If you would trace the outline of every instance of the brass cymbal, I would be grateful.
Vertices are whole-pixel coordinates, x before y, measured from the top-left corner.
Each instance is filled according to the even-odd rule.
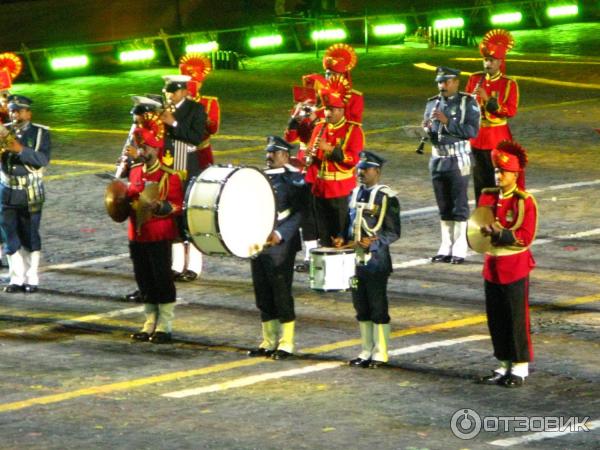
[[[127,188],[126,184],[119,180],[113,180],[106,188],[104,201],[107,212],[112,219],[116,222],[123,222],[129,217],[130,209],[130,203],[127,194]]]
[[[152,210],[149,207],[153,202],[159,199],[159,184],[156,182],[149,182],[147,181],[143,190],[138,197],[138,205],[136,211],[136,232],[140,233],[143,224],[153,216]]]
[[[491,207],[484,206],[476,208],[470,217],[467,224],[467,240],[470,248],[478,253],[485,253],[492,248],[491,237],[489,236],[484,236],[481,232],[481,227],[493,224],[495,220]]]

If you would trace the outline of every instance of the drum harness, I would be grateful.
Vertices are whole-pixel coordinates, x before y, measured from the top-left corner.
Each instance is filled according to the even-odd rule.
[[[352,232],[354,241],[359,242],[364,234],[369,237],[374,237],[382,227],[387,207],[387,194],[382,197],[381,207],[375,204],[375,200],[378,192],[384,189],[388,191],[387,193],[392,192],[388,185],[376,185],[371,188],[368,202],[358,202],[357,197],[361,187],[354,189],[349,205],[349,209],[355,209],[356,213],[354,222],[352,226]],[[356,246],[356,260],[358,265],[366,265],[371,258],[371,254],[368,249]],[[373,227],[369,226],[366,218],[362,216],[366,213],[373,216],[379,215],[377,221]]]

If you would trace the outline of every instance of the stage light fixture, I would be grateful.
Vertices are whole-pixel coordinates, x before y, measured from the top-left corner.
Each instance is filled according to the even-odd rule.
[[[433,26],[436,29],[459,28],[464,28],[464,19],[460,17],[456,17],[452,18],[441,19],[435,20]]]
[[[496,14],[491,16],[490,21],[492,25],[503,25],[516,24],[522,22],[522,13],[517,11],[518,12],[509,12]]]
[[[186,53],[210,53],[215,52],[219,50],[219,45],[217,41],[210,41],[206,42],[196,43],[186,45],[185,49]]]
[[[119,53],[119,60],[123,63],[149,61],[155,58],[155,53],[154,49],[150,48],[151,49],[137,49],[133,50],[123,51]]]
[[[56,71],[63,70],[82,68],[89,66],[89,59],[87,55],[73,55],[71,56],[67,56],[52,58],[50,61],[50,65],[52,69]]]
[[[373,27],[373,34],[380,37],[383,36],[389,36],[400,35],[405,34],[407,29],[405,24],[401,23],[396,23],[394,24],[387,24],[377,25]]]
[[[347,36],[346,31],[342,28],[334,28],[332,29],[328,29],[314,30],[311,34],[311,39],[314,41],[323,41],[344,40]]]
[[[579,9],[577,4],[568,5],[552,6],[548,7],[546,11],[549,18],[558,18],[565,17],[574,16],[578,15]]]
[[[256,36],[250,38],[248,42],[250,48],[254,49],[268,47],[277,47],[283,44],[283,40],[282,35],[278,34],[272,34],[274,35]]]

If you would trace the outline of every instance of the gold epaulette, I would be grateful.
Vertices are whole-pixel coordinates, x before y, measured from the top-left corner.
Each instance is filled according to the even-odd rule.
[[[218,97],[210,96],[208,96],[202,95],[202,98],[205,99],[218,101]]]
[[[522,190],[517,189],[514,191],[514,195],[522,199],[526,199],[532,196],[531,195],[531,194],[527,192]]]
[[[482,189],[481,193],[492,194],[496,194],[501,192],[501,188],[497,187],[490,187]]]
[[[164,172],[170,175],[177,175],[183,181],[186,179],[187,175],[186,171],[179,171],[165,165],[161,164],[160,169]]]

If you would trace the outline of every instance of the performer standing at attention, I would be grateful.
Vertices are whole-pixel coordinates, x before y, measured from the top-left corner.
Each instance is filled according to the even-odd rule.
[[[350,224],[344,238],[356,245],[357,259],[356,276],[353,282],[352,291],[353,304],[357,314],[361,338],[361,353],[348,363],[352,366],[377,368],[388,363],[388,349],[390,334],[390,317],[388,311],[387,284],[390,275],[393,270],[389,247],[392,243],[400,238],[401,229],[400,214],[400,205],[395,193],[388,186],[379,184],[384,159],[372,152],[364,151],[361,155],[361,160],[358,166],[359,187],[355,188],[350,198],[349,211]],[[334,246],[340,248],[343,244],[345,239],[339,238],[334,241]]]
[[[492,248],[485,256],[483,272],[488,323],[494,350],[494,355],[500,362],[500,367],[494,370],[491,376],[480,379],[481,384],[499,384],[509,388],[522,386],[529,373],[529,363],[534,358],[530,332],[529,303],[529,274],[536,264],[529,249],[534,240],[537,228],[537,205],[534,197],[523,189],[525,182],[524,170],[527,163],[527,153],[519,144],[504,140],[490,153],[496,171],[497,187],[483,189],[478,206],[491,208],[496,221],[480,230],[484,235],[491,236]]]

